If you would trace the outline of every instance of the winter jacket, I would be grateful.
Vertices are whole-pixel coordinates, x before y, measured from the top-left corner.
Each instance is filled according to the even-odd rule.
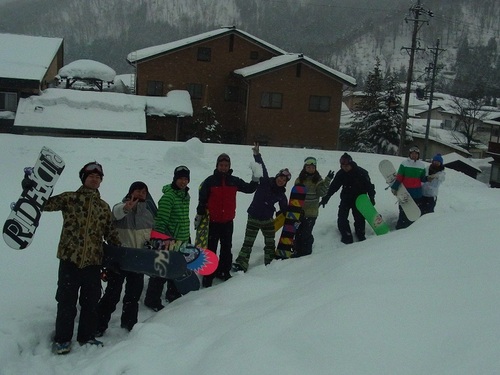
[[[116,228],[122,245],[126,247],[141,248],[144,246],[144,242],[150,239],[150,232],[153,227],[154,219],[153,215],[147,208],[146,202],[138,202],[134,208],[130,211],[126,212],[124,207],[127,200],[125,199],[121,202],[116,204],[112,209],[115,228]]]
[[[361,194],[367,193],[372,200],[375,196],[375,191],[374,186],[371,182],[368,172],[364,169],[358,166],[355,162],[351,162],[352,169],[348,172],[341,169],[337,172],[331,184],[325,197],[329,199],[330,197],[342,187],[340,198],[352,205],[354,205],[356,198]]]
[[[418,160],[415,161],[409,158],[402,162],[398,169],[395,182],[392,184],[391,189],[398,190],[400,184],[403,184],[413,199],[420,199],[422,196],[422,182],[427,181],[425,164],[422,161]]]
[[[190,238],[190,230],[189,209],[190,201],[189,188],[181,190],[173,183],[164,186],[162,190],[163,194],[158,203],[158,209],[154,223],[154,229],[159,232],[169,235],[179,241],[188,241]]]
[[[307,175],[305,179],[302,182],[298,177],[295,181],[295,185],[302,184],[306,186],[306,196],[303,208],[306,217],[312,217],[317,218],[319,211],[319,199],[324,196],[325,196],[327,192],[332,179],[326,176],[325,179],[321,179],[315,183],[313,181],[313,175]]]
[[[213,174],[205,179],[200,186],[199,193],[199,203],[197,209],[197,215],[204,215],[208,210],[210,218],[210,222],[225,223],[234,220],[236,212],[236,194],[238,191],[246,193],[251,193],[255,192],[259,182],[253,182],[247,183],[242,179],[232,175],[231,169],[226,173],[221,173],[215,170]]]
[[[259,220],[268,220],[274,218],[275,208],[275,204],[278,203],[281,211],[285,212],[287,207],[287,198],[285,194],[287,188],[277,186],[274,177],[270,178],[267,170],[260,154],[253,156],[256,162],[262,165],[263,175],[260,180],[252,201],[247,211],[252,218]]]
[[[101,265],[103,253],[102,244],[103,240],[116,245],[120,245],[120,241],[116,230],[113,225],[111,209],[107,203],[101,199],[99,191],[91,189],[82,186],[75,192],[66,192],[49,198],[44,208],[44,211],[62,211],[63,217],[63,225],[58,248],[57,257],[62,260],[69,261],[82,268],[92,265]]]
[[[422,188],[422,192],[423,196],[430,197],[437,197],[438,195],[439,186],[440,186],[443,181],[444,183],[445,177],[445,171],[443,170],[433,174],[434,178],[430,181],[423,183]]]

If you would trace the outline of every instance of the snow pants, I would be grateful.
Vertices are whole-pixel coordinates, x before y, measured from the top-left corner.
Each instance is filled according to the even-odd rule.
[[[244,242],[237,258],[235,262],[242,267],[244,271],[248,271],[249,261],[250,257],[255,240],[259,231],[262,231],[265,243],[264,250],[265,255],[264,262],[266,265],[271,263],[275,256],[275,251],[276,247],[275,240],[274,221],[272,218],[267,220],[258,220],[248,216],[245,233]]]
[[[234,224],[233,220],[228,222],[222,223],[210,222],[209,226],[208,245],[208,249],[216,253],[220,241],[219,263],[216,272],[211,275],[204,276],[204,285],[210,285],[214,277],[218,277],[224,279],[229,275],[232,264],[232,239],[234,228]]]
[[[309,255],[312,253],[312,248],[314,241],[314,237],[312,233],[317,217],[304,217],[301,221],[296,233],[293,247],[294,253],[294,257],[299,257]]]
[[[365,235],[365,219],[355,206],[355,201],[341,199],[339,206],[338,213],[338,217],[337,222],[338,228],[342,237],[342,242],[347,243],[352,243],[353,241],[352,234],[348,218],[350,210],[351,211],[354,219],[354,228],[358,239],[364,239]]]
[[[121,320],[121,327],[131,330],[138,320],[139,301],[144,285],[144,275],[138,273],[123,271],[119,273],[108,271],[108,279],[105,292],[99,302],[97,310],[98,314],[98,323],[97,327],[98,331],[103,332],[108,328],[108,324],[111,318],[112,313],[116,310],[116,306],[120,300],[123,284],[125,281],[125,293],[123,298],[123,302]]]
[[[81,305],[77,336],[77,341],[83,343],[95,338],[94,336],[97,326],[97,306],[101,293],[100,265],[94,265],[79,269],[77,265],[69,261],[60,260],[58,275],[58,286],[56,294],[57,310],[54,341],[60,343],[71,341],[73,336],[74,324],[77,313],[77,301]]]

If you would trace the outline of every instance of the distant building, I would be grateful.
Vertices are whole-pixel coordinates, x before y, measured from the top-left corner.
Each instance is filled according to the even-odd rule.
[[[38,94],[53,83],[58,71],[63,65],[64,44],[63,39],[0,33],[0,132],[11,132],[14,119],[14,115],[17,110],[19,99]],[[6,112],[11,112],[12,116],[5,115]]]
[[[210,107],[224,131],[224,143],[251,143],[258,140],[262,145],[337,149],[342,100],[342,91],[345,86],[356,86],[355,79],[326,66],[301,54],[290,54],[283,50],[234,27],[226,27],[185,39],[132,52],[126,58],[136,69],[136,79],[135,90],[138,95],[162,96],[172,89],[186,90],[190,93],[193,107],[193,119],[186,121],[181,127],[181,137],[190,138],[189,123],[196,120],[204,107]]]

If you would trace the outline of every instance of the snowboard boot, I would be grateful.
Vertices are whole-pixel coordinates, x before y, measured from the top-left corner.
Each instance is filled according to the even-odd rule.
[[[204,276],[202,282],[203,287],[206,288],[211,287],[213,283],[213,275],[209,275],[211,276]]]
[[[351,233],[347,233],[342,235],[341,242],[345,244],[352,244],[353,242],[353,237]]]
[[[363,233],[356,233],[356,236],[359,242],[365,241],[366,239],[365,234]]]
[[[247,271],[244,267],[237,263],[233,263],[232,266],[232,267],[231,271],[234,272],[241,272],[241,271],[245,272]]]
[[[223,281],[227,281],[228,280],[232,277],[229,271],[219,271],[221,272],[217,272],[216,275],[217,278]]]
[[[98,340],[94,338],[86,341],[80,342],[79,341],[80,346],[90,345],[97,346],[103,346],[103,342]]]
[[[71,341],[66,341],[68,342],[57,343],[59,342],[54,342],[52,346],[52,350],[54,354],[62,355],[67,354],[71,351]]]

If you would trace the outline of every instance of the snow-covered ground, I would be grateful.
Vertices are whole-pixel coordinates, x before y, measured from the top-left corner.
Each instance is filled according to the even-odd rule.
[[[29,248],[17,252],[0,243],[0,375],[51,374],[117,374],[218,374],[357,374],[497,374],[500,367],[500,286],[498,232],[500,225],[500,191],[452,170],[447,170],[446,180],[441,188],[436,213],[422,217],[408,229],[377,237],[368,229],[366,242],[343,245],[335,225],[339,194],[334,195],[326,208],[321,208],[316,227],[313,254],[308,257],[263,265],[262,236],[256,241],[248,274],[235,274],[231,280],[188,294],[156,314],[141,305],[138,323],[130,334],[119,328],[119,312],[114,314],[102,348],[75,346],[67,356],[55,356],[50,351],[56,311],[55,293],[58,262],[55,255],[62,221],[60,213],[44,213],[34,242]],[[194,219],[198,184],[213,171],[217,155],[223,152],[230,154],[235,175],[250,180],[251,146],[203,144],[195,139],[185,143],[120,140],[52,138],[0,134],[1,216],[7,218],[10,202],[18,198],[23,167],[32,165],[42,146],[49,146],[66,160],[66,168],[55,189],[55,194],[79,187],[78,171],[86,162],[96,160],[103,164],[105,177],[100,192],[110,205],[122,199],[132,181],[144,180],[158,201],[162,186],[171,182],[174,168],[183,163],[191,169],[191,218]],[[286,166],[296,178],[307,155],[317,156],[320,174],[339,169],[338,160],[343,152],[261,147],[261,152],[271,174]],[[377,207],[393,229],[397,218],[397,205],[377,170],[381,155],[353,153],[354,160],[369,171],[377,191]],[[239,194],[232,254],[237,254],[242,244],[250,195]],[[389,156],[396,165],[403,159]]]

